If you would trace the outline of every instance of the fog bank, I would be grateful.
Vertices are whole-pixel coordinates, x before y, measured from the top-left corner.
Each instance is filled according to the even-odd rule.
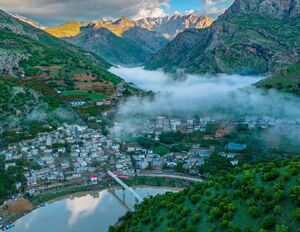
[[[157,92],[154,97],[132,97],[125,103],[119,106],[119,114],[125,117],[133,116],[140,114],[152,116],[165,115],[173,115],[180,116],[200,114],[228,115],[241,116],[245,115],[268,116],[279,118],[289,118],[300,119],[299,99],[291,95],[280,93],[275,90],[267,90],[258,89],[251,85],[264,78],[263,77],[253,76],[228,75],[222,74],[214,76],[202,75],[184,75],[179,79],[175,80],[172,76],[161,71],[151,71],[145,70],[141,67],[135,68],[114,67],[109,70],[127,81],[144,90]]]

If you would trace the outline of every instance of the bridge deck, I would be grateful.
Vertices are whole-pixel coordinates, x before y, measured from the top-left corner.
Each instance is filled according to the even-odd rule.
[[[117,182],[125,189],[129,191],[135,198],[140,204],[143,200],[143,198],[138,195],[133,189],[128,186],[120,179],[113,173],[111,171],[107,171],[108,174]]]

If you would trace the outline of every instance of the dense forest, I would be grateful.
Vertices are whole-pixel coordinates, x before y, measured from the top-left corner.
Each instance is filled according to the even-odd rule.
[[[225,172],[221,175],[215,176],[203,182],[194,184],[191,188],[182,191],[178,193],[168,193],[147,199],[141,204],[137,206],[135,213],[127,213],[124,217],[120,219],[120,224],[110,228],[110,232],[140,232],[166,231],[170,232],[181,231],[187,232],[206,231],[212,232],[217,231],[247,232],[256,231],[262,232],[269,231],[284,232],[293,231],[300,232],[300,175],[299,177],[300,161],[299,157],[287,160],[276,160],[272,162],[250,165],[246,164],[241,167],[237,167],[231,172]]]

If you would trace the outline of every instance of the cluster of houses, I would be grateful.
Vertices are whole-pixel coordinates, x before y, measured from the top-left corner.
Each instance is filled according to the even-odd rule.
[[[132,163],[130,157],[120,153],[120,143],[114,142],[105,136],[101,134],[101,131],[91,129],[85,126],[73,125],[65,124],[52,132],[39,134],[37,138],[25,141],[9,146],[4,150],[0,152],[0,155],[5,156],[5,169],[16,165],[16,161],[20,159],[25,159],[33,163],[37,164],[35,168],[28,168],[25,172],[25,176],[27,180],[28,190],[32,192],[43,189],[47,186],[56,186],[61,183],[71,181],[73,182],[84,183],[89,180],[94,181],[93,176],[101,176],[99,172],[106,172],[108,169],[121,171],[127,174],[133,173]]]
[[[297,120],[293,119],[277,119],[273,117],[267,116],[262,117],[252,116],[246,116],[246,117],[239,119],[233,122],[235,124],[246,125],[249,129],[253,129],[258,128],[265,129],[276,126],[285,125],[292,125],[299,126],[300,124],[300,119]]]
[[[140,118],[138,122],[133,122],[134,125],[128,127],[128,123],[115,123],[114,132],[118,134],[127,134],[138,135],[139,133],[152,135],[153,133],[155,136],[155,140],[159,140],[159,136],[164,132],[174,132],[179,131],[183,133],[192,133],[198,131],[205,132],[208,124],[214,122],[210,117],[207,117],[196,119],[169,118],[164,116],[160,116],[154,119],[148,119],[140,120]]]
[[[128,143],[121,142],[117,137],[111,138],[103,135],[100,130],[89,128],[85,126],[64,124],[54,131],[47,133],[40,133],[35,139],[24,141],[11,145],[0,151],[0,156],[5,157],[5,169],[16,166],[17,160],[24,159],[37,165],[25,170],[28,192],[33,193],[49,187],[57,188],[67,182],[85,184],[88,182],[97,183],[108,170],[114,171],[127,176],[132,176],[136,171],[151,170],[161,171],[165,169],[170,170],[177,170],[180,164],[180,170],[190,174],[198,174],[199,168],[216,150],[215,146],[204,147],[197,143],[189,145],[189,151],[172,152],[162,157],[154,152],[152,149],[146,149],[138,144]],[[249,129],[260,128],[268,128],[280,124],[288,123],[299,127],[299,122],[286,122],[267,117],[262,118],[252,117],[248,117],[230,122],[218,121],[208,117],[187,119],[160,117],[151,120],[147,119],[135,125],[135,129],[126,127],[126,132],[121,124],[116,124],[116,128],[121,132],[142,134],[147,136],[151,135],[154,140],[159,140],[160,135],[164,132],[174,132],[179,131],[183,133],[192,133],[196,131],[205,132],[204,140],[209,139],[219,139],[223,137],[233,129],[236,125],[246,125]],[[224,147],[224,151],[217,153],[222,157],[229,160],[233,166],[238,165],[239,161],[239,154],[248,148],[246,144],[229,143]],[[217,125],[216,130],[212,135],[208,135],[207,128],[209,124],[213,124]],[[21,183],[16,183],[18,189],[21,187]]]
[[[264,117],[248,116],[230,121],[228,121],[222,118],[216,119],[209,117],[178,118],[170,117],[161,116],[151,119],[138,119],[138,121],[133,121],[128,127],[128,122],[124,123],[115,123],[114,131],[118,134],[129,134],[135,136],[142,134],[146,135],[149,137],[154,137],[157,142],[160,138],[160,135],[165,132],[180,132],[186,134],[197,132],[205,132],[204,140],[210,140],[221,139],[227,134],[231,132],[237,125],[241,125],[246,127],[251,130],[252,129],[267,129],[276,126],[291,125],[295,126],[300,127],[300,120],[292,120],[276,119],[272,117],[266,116]],[[211,134],[207,133],[207,128],[208,124],[217,126],[217,130]]]

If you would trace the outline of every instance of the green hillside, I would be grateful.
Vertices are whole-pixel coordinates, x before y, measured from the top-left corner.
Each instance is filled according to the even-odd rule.
[[[85,73],[90,73],[100,81],[107,81],[115,83],[113,84],[119,83],[120,79],[106,70],[111,65],[97,56],[83,51],[78,48],[52,36],[43,31],[33,27],[13,17],[8,15],[4,12],[0,10],[0,58],[0,62],[1,66],[0,71],[0,76],[18,76],[33,77],[45,79],[64,79],[64,82],[59,84],[70,85],[69,80],[73,81],[74,75]]]
[[[76,123],[80,123],[80,119],[72,109],[68,105],[61,101],[58,95],[54,91],[41,81],[34,80],[26,81],[18,79],[6,78],[0,78],[0,85],[0,144],[2,139],[5,144],[21,140],[33,138],[37,133],[51,130],[63,122]]]
[[[300,63],[296,63],[298,64],[290,65],[287,67],[283,68],[270,77],[264,80],[263,80],[256,84],[259,87],[266,88],[268,89],[273,88],[282,91],[295,94],[300,95]]]
[[[67,39],[67,41],[94,53],[113,63],[134,64],[138,64],[144,61],[150,57],[149,53],[144,50],[133,42],[122,38],[116,35],[107,29],[101,28],[96,30],[87,28],[81,32],[78,36],[71,38]]]
[[[120,83],[121,79],[107,71],[111,65],[94,54],[89,53],[28,24],[21,21],[11,16],[0,10],[0,93],[1,97],[0,102],[0,145],[2,140],[5,144],[34,137],[37,133],[52,130],[62,122],[80,123],[78,113],[71,109],[68,102],[79,99],[72,97],[66,97],[61,94],[66,91],[81,91],[88,92],[87,107],[91,106],[96,107],[96,101],[110,97],[116,93],[116,84]]]
[[[135,213],[127,213],[121,220],[120,224],[110,228],[110,232],[163,232],[161,231],[172,232],[182,231],[186,232],[207,231],[224,231],[263,232],[267,231],[286,232],[290,231],[295,232],[300,231],[300,158],[295,158],[291,160],[279,160],[267,163],[262,163],[251,166],[247,165],[236,168],[230,173],[224,173],[223,175],[213,177],[201,183],[194,184],[191,188],[182,191],[178,193],[168,193],[164,195],[160,195],[147,199],[141,204],[137,206]]]

